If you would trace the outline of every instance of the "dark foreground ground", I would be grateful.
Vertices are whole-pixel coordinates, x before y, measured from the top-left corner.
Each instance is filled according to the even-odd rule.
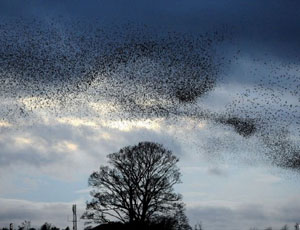
[[[127,224],[115,223],[112,223],[108,224],[104,224],[97,226],[90,230],[166,230],[173,229],[169,226],[165,224],[155,224],[151,225],[137,224]]]

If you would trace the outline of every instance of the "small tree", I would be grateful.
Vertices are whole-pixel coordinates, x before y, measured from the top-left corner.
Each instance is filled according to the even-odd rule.
[[[200,223],[196,224],[194,228],[194,230],[203,230],[202,223],[201,221]]]
[[[51,229],[53,226],[49,223],[45,222],[41,227],[40,230],[51,230]]]
[[[171,151],[167,150],[160,144],[149,142],[142,142],[135,146],[129,146],[122,148],[119,152],[107,155],[110,166],[101,166],[99,171],[92,173],[89,178],[88,182],[94,189],[91,193],[93,199],[87,203],[86,211],[81,218],[88,220],[87,224],[92,223],[108,223],[113,219],[125,223],[138,223],[142,224],[154,222],[163,217],[176,219],[175,216],[180,217],[176,220],[183,226],[182,221],[188,226],[186,217],[183,212],[184,210],[180,195],[174,192],[173,186],[180,182],[180,175],[179,169],[176,165],[178,158],[173,155]]]
[[[24,222],[23,221],[19,227],[18,225],[18,229],[21,230],[29,230],[31,227],[31,222],[26,220]]]
[[[61,229],[55,226],[53,226],[52,225],[51,230],[59,230]]]

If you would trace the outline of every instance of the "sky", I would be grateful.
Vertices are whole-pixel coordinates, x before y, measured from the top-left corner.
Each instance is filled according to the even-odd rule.
[[[107,163],[106,155],[115,152],[128,145],[135,145],[142,141],[152,141],[160,143],[180,158],[179,164],[182,174],[182,183],[175,186],[177,191],[182,194],[190,224],[202,223],[203,228],[207,230],[265,228],[271,226],[276,230],[287,224],[292,229],[295,223],[300,221],[299,169],[300,149],[299,143],[300,125],[300,78],[299,72],[300,2],[295,0],[258,1],[222,0],[217,1],[191,0],[151,0],[128,0],[96,1],[1,1],[0,6],[0,163],[0,227],[6,227],[12,222],[16,226],[25,220],[30,220],[33,226],[38,226],[47,221],[59,227],[71,226],[72,204],[77,204],[79,216],[84,212],[86,200],[90,199],[87,180],[91,173]],[[79,221],[79,228],[83,228],[83,220]]]

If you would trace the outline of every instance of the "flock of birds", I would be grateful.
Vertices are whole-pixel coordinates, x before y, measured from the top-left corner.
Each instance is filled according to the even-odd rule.
[[[38,21],[25,22],[21,21],[3,23],[0,27],[1,36],[0,41],[0,79],[2,96],[8,99],[17,99],[16,104],[9,103],[1,111],[3,119],[17,119],[21,116],[28,115],[36,109],[43,108],[49,109],[56,114],[79,108],[86,105],[84,101],[95,102],[108,101],[114,106],[120,108],[120,116],[131,118],[159,117],[194,116],[204,116],[206,113],[190,108],[196,101],[214,88],[222,63],[214,54],[214,46],[223,40],[224,36],[218,33],[195,36],[176,33],[167,33],[160,35],[148,32],[147,28],[130,26],[121,28],[103,29],[84,27],[79,21],[62,28],[55,21],[46,26]],[[85,109],[80,109],[84,113]]]
[[[299,143],[300,131],[300,75],[299,60],[296,56],[293,60],[286,60],[279,64],[277,60],[276,65],[271,59],[262,61],[258,59],[254,61],[258,65],[262,63],[268,66],[268,73],[264,75],[254,87],[245,89],[245,91],[236,96],[236,99],[227,105],[227,110],[230,114],[234,114],[252,119],[255,123],[256,134],[264,143],[268,150],[266,153],[267,157],[276,165],[285,168],[299,170],[300,166],[300,147]],[[256,74],[254,69],[252,74]]]
[[[114,109],[110,114],[111,118],[134,119],[162,117],[175,120],[182,117],[210,121],[217,124],[231,127],[240,135],[246,138],[256,135],[263,141],[268,149],[267,157],[277,166],[296,170],[300,169],[299,125],[300,119],[299,101],[300,77],[299,72],[281,73],[282,69],[294,69],[296,63],[291,66],[272,66],[272,60],[267,63],[270,76],[263,79],[253,88],[248,89],[236,96],[236,100],[227,105],[224,113],[213,112],[203,107],[198,101],[210,95],[221,79],[221,73],[228,64],[226,58],[216,54],[216,48],[226,40],[225,32],[196,35],[172,32],[156,33],[145,27],[132,25],[103,27],[73,21],[65,25],[54,19],[45,21],[19,19],[14,21],[0,21],[0,94],[1,102],[0,119],[12,123],[16,123],[25,117],[32,120],[37,119],[36,111],[44,110],[57,116],[68,114],[76,114],[76,116],[97,116],[87,108],[89,103],[110,103]]]

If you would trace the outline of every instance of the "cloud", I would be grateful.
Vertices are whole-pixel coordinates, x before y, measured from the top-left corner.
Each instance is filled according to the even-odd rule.
[[[300,19],[298,11],[300,4],[298,0],[255,0],[251,1],[229,0],[212,1],[200,0],[168,0],[164,1],[130,0],[130,5],[121,0],[92,1],[88,3],[81,1],[65,1],[63,5],[58,1],[44,1],[38,2],[0,1],[1,24],[0,55],[4,61],[10,60],[10,65],[0,64],[1,109],[0,114],[0,166],[1,194],[17,187],[21,192],[40,185],[30,175],[36,174],[49,176],[58,180],[79,180],[106,162],[105,155],[117,151],[122,147],[144,141],[156,141],[165,145],[184,160],[191,155],[205,161],[193,160],[201,166],[184,166],[183,173],[204,174],[215,180],[230,180],[231,172],[219,167],[218,162],[226,162],[232,165],[271,165],[293,168],[299,167],[299,149],[295,144],[299,138],[298,107],[299,86],[298,56],[300,33],[298,28]],[[217,50],[225,59],[222,71],[214,83],[213,90],[195,92],[194,82],[180,77],[186,89],[180,89],[180,81],[173,81],[171,86],[159,88],[160,79],[153,77],[182,69],[180,64],[169,68],[170,63],[176,61],[179,55],[169,63],[168,59],[173,53],[165,53],[168,68],[162,68],[160,49],[167,48],[159,43],[154,50],[158,55],[151,59],[146,54],[153,43],[134,43],[137,49],[129,48],[119,42],[114,51],[122,53],[126,62],[110,61],[111,56],[104,56],[108,63],[117,68],[108,71],[110,80],[113,74],[122,73],[126,80],[132,78],[132,72],[139,71],[137,81],[129,81],[134,84],[120,84],[122,79],[119,75],[108,85],[103,84],[102,78],[97,75],[99,61],[98,56],[100,47],[95,44],[105,44],[95,40],[95,33],[102,42],[115,38],[114,32],[119,31],[123,40],[127,37],[153,38],[170,30],[181,37],[192,35],[189,39],[213,30],[217,32],[219,37],[225,37],[225,42]],[[207,204],[189,209],[189,216],[195,222],[200,217],[210,229],[240,229],[253,227],[253,222],[262,227],[271,225],[278,226],[295,221],[299,212],[297,200],[282,204],[273,197],[274,206],[264,204],[218,205],[219,201],[207,207]],[[48,206],[50,219],[58,209],[67,213],[69,204],[51,204],[1,199],[1,205],[8,212],[0,211],[3,221],[9,221],[9,217],[37,219],[36,212],[45,213]],[[259,185],[272,186],[283,180],[273,175],[258,175],[255,181]],[[27,186],[18,183],[12,184],[9,174],[19,171],[30,176],[21,178]],[[175,110],[163,96],[170,92],[170,87],[176,89],[170,96],[179,101]],[[174,111],[180,115],[174,120],[152,119],[151,115],[168,118]],[[190,191],[187,195],[194,197],[208,196],[208,192]],[[179,48],[188,48],[187,43],[165,36],[176,43]],[[107,101],[97,100],[104,92],[114,96]],[[257,188],[245,188],[239,193],[253,193]],[[150,76],[144,85],[139,82],[139,76]],[[60,214],[52,219],[65,226]],[[143,86],[151,93],[136,95],[137,91],[144,93]],[[126,103],[132,105],[123,113],[122,108]],[[24,36],[24,25],[28,34],[44,36]],[[147,25],[148,29],[139,30],[141,24]],[[7,50],[4,44],[17,45]],[[154,70],[152,75],[148,75],[150,65]],[[287,187],[282,197],[290,194]],[[201,167],[208,162],[213,164],[209,167]],[[39,95],[44,89],[48,95]],[[278,135],[287,131],[287,137]],[[77,194],[84,194],[85,190],[79,190]],[[38,74],[33,78],[32,69]],[[16,84],[17,77],[23,84]],[[118,112],[124,121],[118,120]],[[133,53],[142,57],[135,59]],[[124,100],[114,103],[116,98]],[[90,50],[97,54],[95,59]],[[149,113],[142,113],[145,107]],[[101,28],[97,33],[93,28]],[[158,94],[152,95],[154,88]],[[129,63],[132,69],[125,67]],[[189,60],[196,60],[188,55]],[[77,85],[80,89],[75,91]]]
[[[92,190],[92,188],[85,188],[87,189],[82,189],[75,191],[75,193],[82,194],[86,194],[91,192]]]
[[[35,202],[25,200],[7,199],[0,198],[0,204],[1,208],[0,213],[0,227],[8,227],[9,223],[13,223],[15,228],[19,225],[25,220],[31,221],[31,225],[35,227],[39,227],[46,222],[54,224],[55,226],[64,228],[67,226],[71,226],[72,208],[72,203],[77,203],[77,212],[79,216],[83,213],[85,206],[83,201],[76,201],[68,203],[64,202],[59,203]],[[83,228],[83,223],[79,221],[79,227]]]
[[[286,224],[287,224],[292,228],[298,220],[299,206],[299,197],[293,197],[287,199],[279,204],[265,205],[267,204],[250,204],[240,203],[234,206],[228,205],[224,201],[222,206],[217,203],[210,205],[206,204],[190,206],[187,206],[187,215],[192,225],[201,222],[204,229],[219,230],[219,229],[230,230],[250,229],[252,227],[256,227],[262,229],[271,226],[274,228],[279,228]],[[58,202],[54,203],[40,202],[34,202],[25,200],[7,199],[0,198],[0,203],[1,207],[0,214],[0,227],[8,226],[12,222],[16,226],[25,220],[31,220],[32,226],[38,226],[47,221],[54,224],[59,227],[65,227],[72,224],[69,222],[72,215],[71,208],[73,203],[77,203],[77,212],[79,216],[82,214],[85,208],[85,204],[83,200],[77,200],[73,202]],[[83,222],[79,221],[79,227],[83,227]]]
[[[208,169],[208,173],[213,175],[220,176],[225,176],[227,175],[226,171],[218,167],[213,167]]]
[[[34,122],[48,114],[62,116],[61,121],[67,123],[66,117],[80,117],[71,121],[78,126],[89,126],[98,125],[93,121],[87,121],[91,117],[123,118],[126,122],[107,120],[100,125],[130,132],[137,125],[141,128],[157,130],[161,124],[152,118],[179,119],[189,117],[199,122],[206,120],[226,126],[246,138],[256,135],[264,141],[270,140],[281,131],[280,126],[289,129],[294,126],[299,137],[297,97],[299,75],[296,71],[291,76],[290,69],[297,70],[296,59],[285,58],[289,44],[296,50],[297,44],[291,40],[298,41],[299,34],[296,29],[299,15],[294,15],[297,1],[260,1],[242,2],[235,0],[212,2],[191,0],[183,2],[178,1],[150,2],[133,0],[135,8],[120,1],[112,3],[108,1],[86,3],[79,1],[75,4],[68,1],[62,6],[56,2],[38,3],[23,6],[15,2],[1,4],[6,11],[3,17],[1,40],[1,55],[5,61],[1,65],[1,89],[3,96],[0,128],[6,127],[9,122]],[[275,166],[297,169],[299,165],[299,152],[286,145],[287,152],[294,152],[285,162],[281,160],[280,149],[268,154]],[[218,92],[226,87],[225,92],[231,91],[236,80],[240,83],[237,94]],[[61,150],[70,149],[70,144],[57,143],[56,148]],[[272,143],[265,142],[265,148],[269,149],[282,142]],[[83,20],[83,16],[96,16],[96,11],[99,20],[89,19]],[[38,161],[47,162],[48,158],[42,155]],[[219,30],[221,24],[233,29]],[[73,144],[73,149],[80,153],[81,148]],[[24,18],[15,17],[20,9]],[[138,122],[142,118],[151,119],[147,122]],[[233,74],[235,78],[230,78],[222,79]],[[213,33],[210,28],[216,28],[217,32]],[[31,36],[20,36],[26,32]],[[121,14],[109,14],[117,11]],[[291,61],[287,67],[285,61]],[[123,22],[130,22],[126,27]],[[108,140],[110,135],[104,134]],[[229,138],[222,142],[230,142]],[[14,17],[8,17],[11,12]],[[270,77],[263,77],[268,73]],[[230,3],[232,7],[226,7]],[[139,23],[147,25],[143,27]],[[280,53],[280,59],[276,53]]]
[[[37,170],[42,173],[61,179],[74,179],[78,174],[90,172],[97,169],[99,165],[106,163],[106,155],[110,153],[115,152],[127,145],[134,145],[141,141],[154,141],[162,143],[169,149],[173,150],[176,155],[182,154],[180,146],[175,138],[165,129],[166,125],[164,122],[156,121],[142,120],[134,122],[128,121],[97,121],[95,124],[92,120],[87,122],[78,118],[70,118],[68,122],[61,122],[61,120],[52,120],[45,122],[36,123],[35,126],[24,126],[18,129],[11,128],[5,133],[0,133],[0,163],[1,167],[0,171],[4,172],[9,169],[18,171],[22,168],[32,171]],[[172,127],[176,130],[178,128]]]
[[[279,228],[286,224],[287,224],[292,228],[297,221],[299,221],[298,217],[296,213],[300,211],[299,205],[299,201],[293,200],[297,203],[292,203],[290,198],[290,201],[285,201],[285,203],[280,205],[276,204],[271,205],[261,204],[240,204],[236,207],[224,206],[216,206],[218,205],[210,206],[202,205],[197,207],[187,208],[187,213],[191,222],[191,223],[195,224],[201,222],[204,229],[219,230],[219,229],[232,230],[249,229],[252,227],[256,227],[260,229],[263,229],[270,226],[274,228]]]
[[[255,0],[251,1],[227,0],[222,0],[217,2],[201,0],[188,0],[183,2],[179,0],[168,0],[163,2],[156,0],[152,1],[144,0],[138,0],[130,1],[131,5],[119,0],[113,2],[106,0],[100,2],[91,0],[88,4],[84,1],[65,1],[63,5],[56,1],[51,1],[33,2],[26,4],[22,4],[17,1],[5,1],[0,3],[1,15],[32,17],[41,17],[47,22],[46,18],[50,16],[56,17],[59,15],[64,15],[71,18],[83,18],[87,21],[86,16],[90,18],[101,18],[103,22],[109,24],[127,21],[131,21],[158,26],[172,27],[178,30],[205,30],[222,25],[231,26],[238,30],[238,34],[243,40],[247,40],[253,43],[263,43],[265,45],[271,45],[279,57],[284,58],[285,55],[280,55],[280,47],[275,48],[275,44],[270,44],[274,41],[284,46],[291,42],[294,46],[299,39],[300,34],[298,28],[299,15],[297,11],[299,7],[299,1],[295,0],[279,0],[275,2],[271,0],[263,1]]]
[[[277,225],[294,222],[296,216],[289,213],[298,209],[292,202],[285,206],[281,204],[276,208],[277,200],[269,210],[278,210],[274,215],[280,222],[273,221],[272,216],[260,202],[257,206],[234,204],[217,200],[213,202],[209,201],[210,195],[209,191],[203,191],[201,186],[190,188],[188,180],[195,176],[195,183],[200,181],[202,173],[206,177],[210,175],[226,175],[226,181],[233,173],[224,166],[215,165],[211,167],[201,167],[201,158],[195,155],[193,142],[201,140],[204,144],[211,138],[225,135],[223,129],[210,123],[200,127],[191,120],[181,120],[177,123],[161,122],[158,129],[152,129],[151,127],[138,125],[129,132],[120,129],[98,125],[92,126],[83,122],[80,126],[72,123],[54,123],[38,124],[33,127],[23,130],[10,130],[9,134],[1,135],[1,149],[9,150],[9,145],[14,152],[4,151],[0,155],[8,160],[11,153],[14,161],[19,153],[20,158],[16,162],[19,171],[28,172],[27,188],[31,186],[30,173],[37,173],[51,176],[59,180],[69,180],[70,175],[76,180],[81,179],[82,175],[86,175],[86,179],[91,171],[96,170],[100,164],[105,164],[105,154],[117,151],[123,146],[135,144],[144,140],[162,143],[176,154],[180,156],[182,169],[188,191],[183,193],[186,198],[194,201],[194,207],[188,205],[188,214],[193,224],[201,220],[206,227],[212,229],[235,229],[231,227],[240,226],[236,229],[242,229],[242,223],[249,228],[255,223],[260,226]],[[34,223],[41,223],[46,219],[60,226],[66,225],[63,219],[69,212],[70,203],[51,204],[35,202],[23,203],[15,200],[5,201],[1,200],[7,212],[1,213],[2,223],[8,223],[10,218],[17,222],[28,218]],[[245,142],[244,138],[229,130],[227,135],[234,140],[235,145],[228,143],[230,147],[236,148],[238,152],[246,146],[258,145],[256,137],[251,137]],[[278,178],[271,175],[254,175],[253,181],[258,185],[271,185],[278,182]],[[29,150],[33,153],[27,157],[46,156],[46,161],[41,160],[36,162],[22,157],[22,154],[27,155]],[[74,192],[80,196],[87,193],[88,189],[78,189]],[[0,169],[13,173],[14,169],[10,166],[5,166]],[[23,185],[17,183],[10,189],[21,189]],[[50,213],[56,209],[64,210],[58,215]],[[223,177],[212,176],[210,181],[223,179]],[[206,150],[198,147],[198,154],[204,154]],[[247,187],[233,194],[240,194],[247,190]],[[224,189],[221,184],[213,186],[219,189]],[[101,135],[109,133],[109,140]],[[19,150],[15,151],[15,145],[20,145]],[[209,199],[205,204],[201,199]],[[1,185],[9,184],[2,180]],[[71,145],[76,144],[76,149],[70,150],[75,146]],[[226,192],[232,189],[227,186]],[[38,213],[42,216],[39,222]],[[23,209],[28,213],[23,215]],[[33,142],[38,146],[31,146]],[[57,144],[61,146],[57,150]],[[23,204],[26,208],[20,208]],[[35,169],[30,172],[29,168]],[[288,216],[284,215],[287,210]],[[78,174],[80,178],[75,179]],[[203,182],[208,183],[204,178]],[[41,186],[38,181],[37,186]],[[246,151],[245,155],[249,157]],[[184,129],[178,127],[186,127]],[[46,152],[40,151],[44,149]],[[254,199],[254,203],[258,201]]]

